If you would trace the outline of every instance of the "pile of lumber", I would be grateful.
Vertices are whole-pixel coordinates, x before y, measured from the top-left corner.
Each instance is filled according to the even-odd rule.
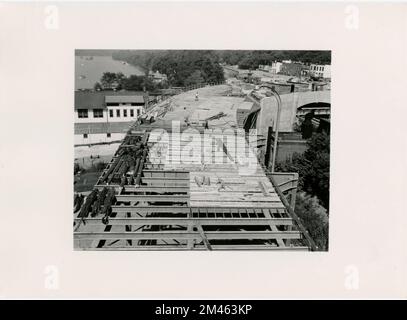
[[[105,187],[100,193],[99,190],[95,188],[86,198],[85,202],[81,205],[79,215],[78,213],[78,218],[84,219],[90,216],[95,217],[100,214],[101,214],[105,217],[111,213],[111,206],[115,204],[116,202],[115,192],[114,188]],[[78,199],[83,199],[83,196],[78,196],[77,200]]]
[[[148,149],[146,143],[147,139],[145,135],[144,137],[137,135],[127,135],[122,144],[117,151],[113,161],[106,171],[102,175],[99,184],[118,184],[122,186],[126,184],[138,184],[140,180],[142,168],[143,168],[145,159],[148,153]]]
[[[205,121],[209,121],[219,119],[226,116],[227,115],[223,112],[221,112],[217,113],[218,114],[212,116],[205,119]]]

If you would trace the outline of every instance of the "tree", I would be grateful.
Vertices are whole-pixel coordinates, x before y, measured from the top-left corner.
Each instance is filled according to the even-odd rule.
[[[143,77],[141,76],[131,75],[123,80],[123,88],[126,90],[142,91],[143,87]]]
[[[195,85],[204,83],[205,80],[204,79],[200,70],[195,70],[185,81],[185,85]]]
[[[261,64],[266,64],[270,65],[273,61],[280,61],[285,60],[300,61],[304,63],[331,64],[331,51],[313,51],[283,50],[265,50],[243,51],[231,50],[229,51],[217,51],[221,61],[231,65],[239,65],[240,68],[245,69],[252,69],[256,68]]]
[[[104,72],[102,76],[100,81],[102,89],[115,89],[119,90],[122,89],[123,82],[126,78],[123,73]]]
[[[329,207],[329,194],[330,162],[330,146],[329,135],[325,133],[317,133],[312,136],[308,143],[308,148],[304,154],[304,158],[308,161],[309,165],[308,169],[304,178],[304,190],[318,197],[323,205],[328,209]]]
[[[100,81],[103,87],[106,88],[112,88],[113,85],[116,81],[116,77],[117,79],[116,73],[108,72],[104,72],[102,76]]]
[[[220,64],[220,57],[216,51],[206,50],[159,50],[157,51],[139,50],[137,51],[127,51],[115,53],[114,57],[120,60],[124,60],[131,64],[136,65],[143,68],[146,74],[151,70],[157,70],[161,73],[166,74],[168,79],[169,85],[174,86],[185,86],[192,83],[201,82],[220,82],[224,80],[223,69]],[[147,79],[145,84],[148,88],[150,84]],[[199,76],[196,71],[200,72]]]
[[[299,189],[308,193],[313,196],[317,196],[323,206],[327,209],[329,209],[329,188],[330,166],[330,148],[329,135],[323,132],[324,133],[314,133],[307,143],[309,148],[302,154],[294,154],[290,160],[277,164],[277,171],[290,172],[299,172],[299,181],[298,185]]]
[[[301,220],[301,222],[308,231],[311,237],[315,242],[319,250],[326,251],[328,250],[328,240],[329,220],[327,212],[325,208],[320,205],[318,199],[309,195],[304,192],[297,192],[295,212]]]
[[[104,89],[103,88],[102,85],[98,82],[96,82],[94,86],[94,90],[96,91],[100,91]]]

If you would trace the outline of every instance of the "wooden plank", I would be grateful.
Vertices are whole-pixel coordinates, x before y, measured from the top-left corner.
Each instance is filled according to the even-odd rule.
[[[279,202],[258,202],[240,201],[242,202],[236,201],[210,201],[212,202],[204,201],[190,200],[190,206],[193,207],[205,207],[209,206],[226,207],[232,207],[245,208],[249,207],[268,208],[277,208],[284,209],[283,203]]]
[[[235,208],[253,208],[253,203],[247,202],[241,202],[237,207],[233,202],[226,205],[220,206],[214,202],[211,203],[211,205],[202,205],[202,202],[196,201],[198,205],[191,204],[190,206],[138,206],[116,205],[112,205],[112,212],[116,213],[123,212],[155,213],[187,213],[194,210],[206,209],[210,210],[214,212],[224,213],[229,212]],[[268,209],[274,212],[278,211],[285,212],[286,208],[281,204],[271,203],[269,206],[265,203],[258,203],[259,207]]]
[[[138,201],[145,201],[164,202],[188,202],[191,196],[187,195],[116,195],[116,197],[117,201],[121,202]]]
[[[257,178],[266,179],[268,178],[263,174],[261,173],[252,173],[245,175],[241,174],[237,169],[236,171],[232,171],[226,172],[218,171],[210,172],[212,171],[204,172],[191,172],[190,175],[190,180],[194,180],[194,176],[204,177],[202,176],[207,176],[211,177],[224,179],[231,178],[231,179],[241,177],[247,180],[256,180],[258,185],[258,183]]]
[[[182,179],[188,179],[189,177],[189,173],[188,171],[184,171],[176,170],[178,171],[172,170],[174,171],[154,170],[145,170],[144,168],[143,172],[144,178],[157,178]]]
[[[113,213],[128,212],[149,213],[186,213],[190,212],[190,208],[186,206],[123,206],[118,206],[116,205],[111,207]]]
[[[256,193],[263,194],[261,190],[256,186],[250,185],[225,185],[223,188],[219,183],[213,182],[211,180],[211,185],[204,185],[200,187],[199,187],[195,184],[191,184],[189,190],[191,193],[200,192],[208,192],[229,193]],[[269,188],[267,190],[269,194],[276,194],[274,190],[274,189]]]
[[[212,248],[210,242],[209,242],[205,232],[204,231],[201,225],[199,224],[197,224],[196,227],[205,245],[208,250],[212,250]]]
[[[157,182],[162,183],[186,183],[188,184],[190,180],[188,177],[188,179],[182,178],[164,178],[166,177],[161,178],[157,178],[141,177],[142,181],[146,183],[153,183]]]
[[[221,192],[214,193],[210,192],[192,192],[190,195],[190,201],[209,201],[207,202],[215,201],[237,201],[242,202],[240,201],[247,202],[274,202],[281,203],[280,198],[276,195],[265,196],[262,194],[246,194],[238,192],[235,193]]]
[[[169,193],[169,192],[178,193],[188,193],[190,189],[189,187],[185,187],[175,186],[171,187],[163,186],[162,187],[158,186],[144,186],[136,187],[132,185],[125,185],[124,187],[124,191],[122,192],[132,192],[136,193],[141,192],[139,193],[148,192],[153,192],[160,193],[164,192]]]

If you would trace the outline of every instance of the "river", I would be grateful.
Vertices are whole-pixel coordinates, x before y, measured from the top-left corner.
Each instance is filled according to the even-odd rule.
[[[110,56],[75,56],[75,90],[82,89],[92,89],[95,83],[99,81],[102,76],[104,72],[112,72],[116,73],[121,72],[126,76],[135,75],[143,75],[143,69],[133,66],[121,61],[115,60]]]

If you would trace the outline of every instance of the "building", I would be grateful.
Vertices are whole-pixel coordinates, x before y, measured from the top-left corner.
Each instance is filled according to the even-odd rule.
[[[280,73],[283,63],[275,61],[276,62],[273,62],[271,66],[269,65],[259,65],[258,70],[266,72],[269,72],[273,74],[277,74]]]
[[[75,91],[75,123],[92,123],[115,122],[123,122],[134,121],[143,113],[146,102],[146,98],[143,93],[128,91],[119,92],[103,91],[98,92],[88,91]]]
[[[167,75],[165,74],[161,74],[158,70],[155,72],[151,72],[150,70],[149,77],[154,83],[163,83],[167,81]]]
[[[283,64],[283,63],[275,61],[275,62],[272,63],[271,69],[271,73],[276,74],[280,73],[281,72],[281,68]]]
[[[75,145],[79,145],[101,143],[105,143],[122,139],[130,124],[136,120],[144,113],[146,104],[148,104],[148,98],[144,92],[126,91],[112,92],[114,91],[75,91],[74,119],[75,123]]]
[[[292,76],[300,76],[303,74],[304,66],[303,64],[299,63],[294,63],[288,62],[290,63],[283,62],[279,73],[282,74]]]
[[[310,75],[315,77],[329,79],[331,78],[331,66],[329,65],[323,65],[315,64],[311,64],[310,67],[309,71]]]

